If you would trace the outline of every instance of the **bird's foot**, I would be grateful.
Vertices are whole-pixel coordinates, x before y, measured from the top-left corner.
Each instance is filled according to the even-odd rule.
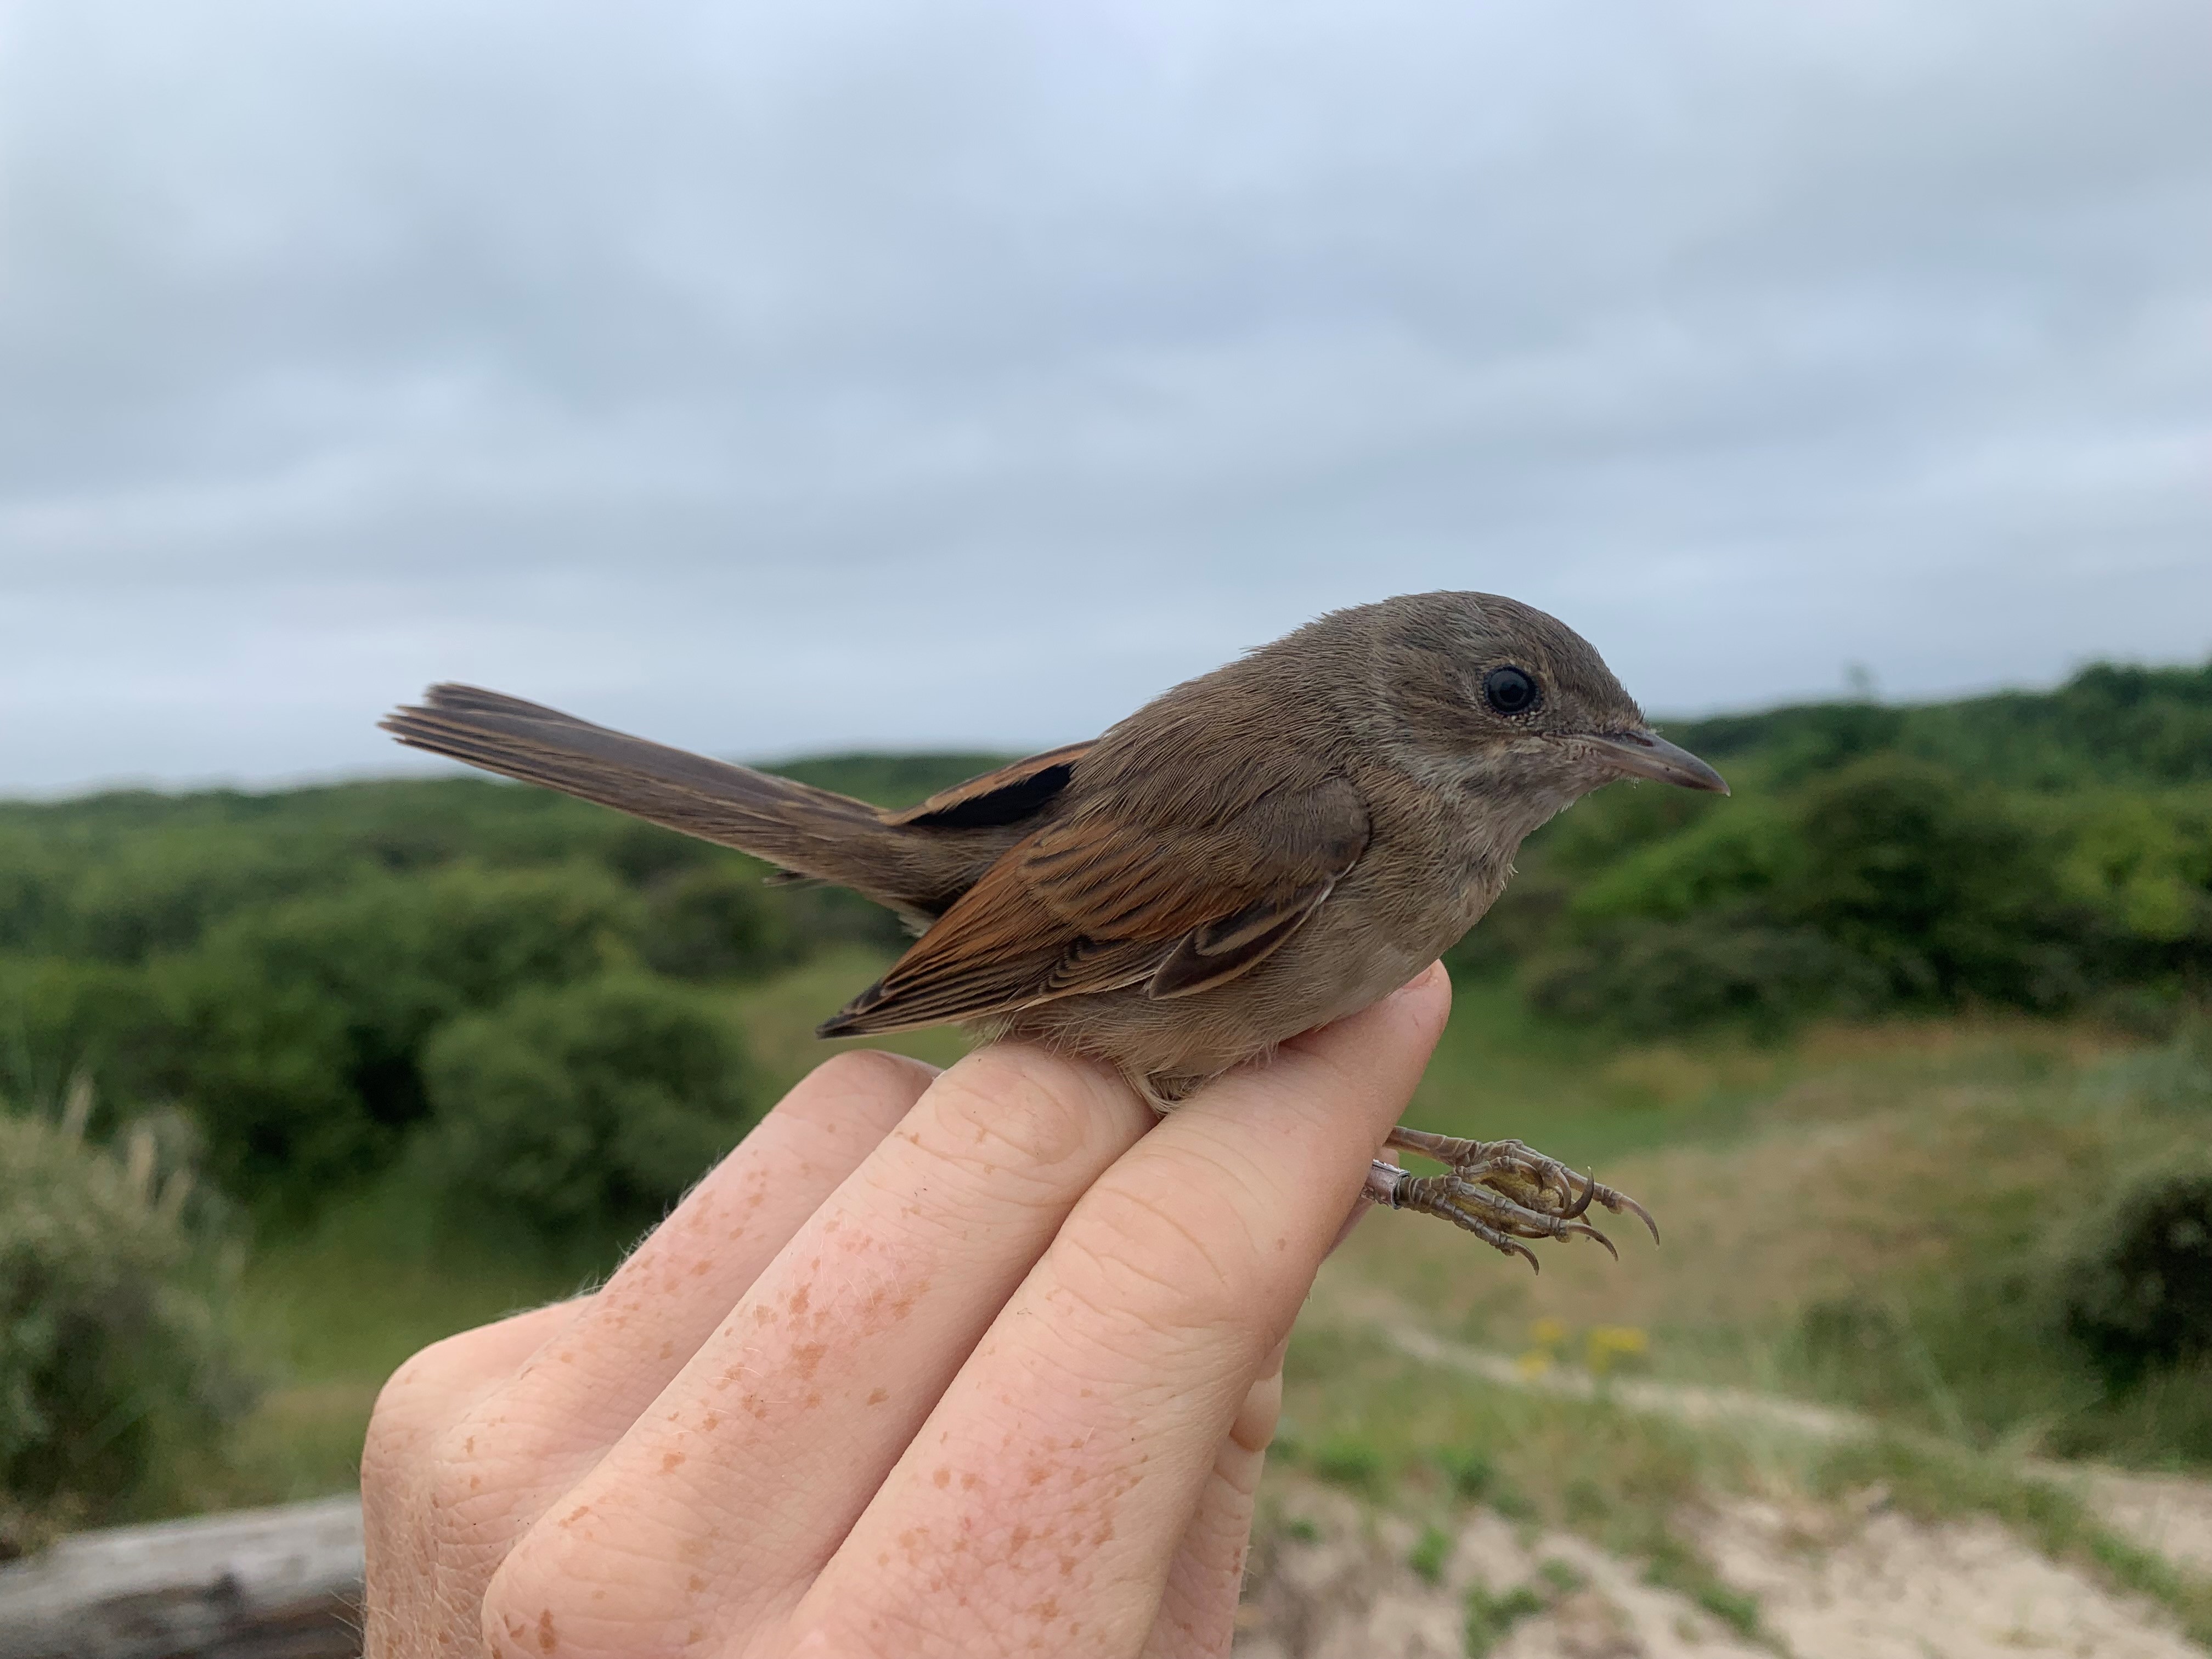
[[[1504,1254],[1521,1256],[1535,1269],[1537,1258],[1520,1240],[1589,1237],[1618,1257],[1610,1239],[1582,1218],[1594,1202],[1610,1212],[1634,1214],[1658,1238],[1658,1229],[1647,1210],[1632,1199],[1514,1139],[1483,1142],[1399,1127],[1392,1129],[1385,1145],[1445,1164],[1444,1173],[1421,1176],[1378,1160],[1371,1169],[1366,1193],[1380,1203],[1442,1217]]]

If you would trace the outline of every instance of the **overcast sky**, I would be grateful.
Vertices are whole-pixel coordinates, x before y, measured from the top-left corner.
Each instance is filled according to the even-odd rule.
[[[690,747],[757,757],[852,745],[1036,747],[1091,733],[1158,690],[1332,606],[1431,586],[1501,590],[1548,608],[1592,638],[1649,708],[1690,713],[1836,691],[1857,663],[1893,697],[2053,681],[2092,656],[2185,660],[2212,647],[2212,9],[2195,0],[1503,0],[1485,3],[790,0],[781,6],[575,0],[0,0],[0,792],[404,769],[374,719],[432,678],[474,679]]]

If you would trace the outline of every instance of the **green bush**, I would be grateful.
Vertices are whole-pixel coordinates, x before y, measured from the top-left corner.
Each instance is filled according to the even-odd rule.
[[[1632,843],[1565,894],[1541,856],[1537,883],[1554,888],[1552,911],[1562,922],[1528,951],[1523,991],[1538,1012],[1643,1036],[1729,1021],[1772,1031],[1807,1015],[1988,1003],[2047,1012],[2080,1005],[2106,983],[2181,975],[2211,898],[2196,890],[2196,842],[2171,816],[2123,814],[2130,837],[2111,836],[2095,857],[2069,842],[2066,826],[1959,782],[1928,763],[1878,752],[1824,775],[1789,800],[1730,802],[1664,837]],[[2129,915],[2156,932],[2130,945],[2122,935]],[[2092,814],[2075,827],[2092,835],[2105,821]]]
[[[2057,902],[2055,854],[1987,793],[1965,789],[1936,767],[1894,757],[1877,757],[1850,767],[1808,790],[1797,805],[1797,828],[1803,851],[1797,874],[1769,901],[1776,920],[1808,927],[1883,972],[1900,1001],[1951,1005],[1976,998],[2033,1008],[2057,1008],[2077,999],[2085,987],[2077,943],[2083,919]]]
[[[1705,817],[1681,832],[1640,848],[1601,871],[1577,893],[1571,909],[1576,919],[1593,922],[1630,918],[1680,920],[1698,913],[1735,908],[1802,878],[1807,848],[1793,818],[1771,803],[1746,800],[1726,812]]]
[[[227,1431],[252,1403],[235,1341],[220,1313],[231,1264],[203,1227],[188,1223],[189,1177],[181,1170],[161,1174],[155,1133],[141,1125],[118,1152],[97,1149],[82,1140],[81,1110],[65,1125],[28,1115],[0,1115],[0,1556],[54,1528],[125,1517],[174,1501],[178,1483],[215,1455]]]
[[[526,990],[496,1009],[457,1020],[437,1034],[424,1059],[434,1117],[431,1144],[437,1171],[459,1198],[513,1211],[548,1232],[580,1229],[634,1229],[651,1223],[744,1134],[763,1109],[738,1035],[696,995],[640,975],[623,973],[563,988]]]
[[[1702,919],[1692,921],[1628,923],[1587,935],[1577,945],[1531,963],[1525,988],[1531,1006],[1552,1018],[1646,1037],[1694,1027],[1735,1022],[1760,1035],[1778,1032],[1800,1018],[1817,1012],[1860,1013],[1879,1002],[1884,988],[1879,971],[1810,928],[1790,929]]]
[[[2160,1173],[2140,1181],[2111,1214],[2100,1222],[2066,1274],[2064,1295],[2066,1325],[2112,1386],[2131,1388],[2153,1371],[2212,1359],[2212,1166]]]
[[[58,1103],[70,1080],[80,1076],[96,1080],[107,1097],[143,1098],[164,1065],[170,1046],[168,1019],[149,976],[138,968],[51,956],[0,956],[0,1097],[23,1103]]]
[[[373,866],[343,852],[290,837],[275,838],[200,829],[127,842],[78,871],[66,894],[67,920],[56,945],[73,954],[117,963],[142,963],[156,954],[190,949],[224,917],[317,891],[330,891],[373,872]]]
[[[523,987],[581,980],[631,956],[639,928],[636,900],[599,868],[570,866],[489,873],[467,866],[361,881],[342,891],[246,914],[218,927],[201,951],[161,965],[163,986],[177,1025],[175,1088],[208,1133],[210,1163],[228,1189],[255,1199],[297,1197],[369,1171],[393,1156],[406,1129],[428,1115],[421,1054],[434,1031],[454,1017],[492,1006]]]
[[[657,971],[683,979],[702,981],[757,976],[788,964],[796,956],[783,913],[772,904],[762,884],[763,866],[747,860],[741,863],[725,861],[678,871],[657,881],[647,891],[641,949],[647,964]]]

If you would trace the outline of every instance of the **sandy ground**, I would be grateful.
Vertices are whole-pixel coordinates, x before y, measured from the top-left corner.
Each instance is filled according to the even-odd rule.
[[[2212,1579],[2212,1483],[2176,1476],[2154,1476],[2100,1470],[2086,1474],[2085,1496],[2106,1523],[2188,1572]]]
[[[2117,1659],[2202,1659],[2161,1608],[2107,1591],[2080,1573],[2051,1563],[1991,1521],[1925,1527],[1874,1504],[1815,1510],[1741,1501],[1713,1511],[1695,1523],[1704,1546],[1730,1586],[1758,1595],[1768,1643],[1748,1641],[1680,1595],[1643,1583],[1635,1568],[1571,1535],[1526,1534],[1492,1515],[1468,1522],[1433,1585],[1406,1565],[1416,1538],[1412,1523],[1369,1516],[1340,1493],[1299,1486],[1285,1499],[1293,1528],[1257,1558],[1236,1650],[1241,1659],[1448,1659],[1468,1653],[1464,1634],[1470,1589],[1499,1599],[1524,1585],[1540,1606],[1511,1624],[1491,1650],[1494,1659],[1717,1659],[1787,1653],[1801,1659],[2017,1659],[2022,1653]]]
[[[1547,1605],[1516,1621],[1491,1650],[1495,1659],[1630,1659],[1784,1652],[1800,1659],[1968,1659],[2036,1653],[2130,1659],[2201,1656],[2166,1611],[2148,1601],[2114,1594],[2077,1570],[2052,1563],[1992,1520],[1924,1526],[1869,1498],[1854,1506],[1784,1508],[1748,1500],[1723,1503],[1693,1524],[1700,1542],[1729,1587],[1758,1596],[1768,1644],[1750,1643],[1681,1595],[1642,1583],[1635,1567],[1567,1534],[1530,1537],[1493,1515],[1469,1520],[1436,1584],[1425,1583],[1406,1565],[1417,1535],[1410,1522],[1372,1516],[1328,1488],[1298,1486],[1285,1513],[1310,1541],[1286,1534],[1257,1558],[1237,1652],[1246,1659],[1416,1659],[1465,1654],[1466,1603],[1471,1586],[1502,1596],[1523,1585]],[[2075,1486],[2109,1525],[2192,1574],[2212,1577],[2212,1482],[2039,1463],[2034,1473]],[[1826,1441],[1871,1431],[1871,1423],[1848,1412],[1735,1391],[1625,1381],[1609,1391],[1618,1405],[1696,1422],[1730,1418]],[[1370,1300],[1372,1327],[1404,1353],[1505,1386],[1588,1395],[1590,1379],[1566,1369],[1530,1376],[1510,1359],[1437,1339],[1386,1301]]]

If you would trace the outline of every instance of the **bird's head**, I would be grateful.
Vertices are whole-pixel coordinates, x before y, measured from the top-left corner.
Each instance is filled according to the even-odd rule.
[[[1589,790],[1622,778],[1640,778],[1725,795],[1729,786],[1710,765],[1657,734],[1590,643],[1554,617],[1512,599],[1483,593],[1447,592],[1400,597],[1328,619],[1362,635],[1370,673],[1359,721],[1403,769],[1428,782],[1462,788],[1534,827]]]

